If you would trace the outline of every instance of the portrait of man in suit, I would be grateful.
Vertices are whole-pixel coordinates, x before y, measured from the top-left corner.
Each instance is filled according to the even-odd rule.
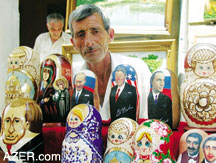
[[[2,124],[1,133],[2,135],[0,139],[0,151],[1,151],[8,155],[13,156],[16,152],[23,152],[23,154],[22,158],[20,158],[14,157],[14,159],[21,160],[29,162],[31,162],[34,160],[26,160],[29,159],[35,159],[33,158],[28,158],[27,153],[27,152],[31,152],[33,153],[36,159],[39,155],[39,154],[43,154],[44,148],[44,144],[42,132],[42,127],[43,119],[42,112],[38,104],[34,101],[29,99],[21,98],[15,100],[8,105],[6,107],[3,111],[2,118]],[[10,158],[13,159],[12,157]]]
[[[165,77],[162,71],[157,71],[153,73],[150,79],[151,87],[152,85],[152,90],[149,94],[148,99],[148,118],[151,119],[158,119],[166,123],[172,128],[172,102],[170,98],[166,95],[162,93],[165,83]]]
[[[209,137],[206,139],[205,140],[203,144],[203,151],[205,158],[202,162],[203,163],[216,163],[216,139],[215,135],[210,137]]]
[[[80,104],[87,104],[94,105],[94,98],[93,93],[88,90],[84,88],[84,85],[86,81],[86,74],[84,72],[80,72],[76,74],[75,79],[75,86],[74,91],[72,95],[71,102],[71,108],[72,108],[77,105]]]
[[[199,153],[200,145],[202,141],[203,138],[202,137],[199,133],[193,132],[189,134],[186,138],[186,142],[187,150],[186,150],[181,154],[179,155],[177,163],[199,163]]]
[[[111,122],[117,119],[122,117],[126,117],[136,120],[136,116],[137,100],[137,95],[135,86],[133,86],[125,82],[127,75],[126,71],[124,67],[118,67],[115,72],[115,78],[116,86],[115,86],[111,88],[110,99],[110,108],[111,118]]]

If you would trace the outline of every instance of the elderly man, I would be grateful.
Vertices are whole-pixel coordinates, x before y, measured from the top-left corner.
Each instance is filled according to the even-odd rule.
[[[212,136],[211,136],[206,139],[205,140],[203,144],[203,150],[205,158],[202,162],[203,163],[216,163],[216,136],[214,135]]]
[[[2,135],[0,139],[0,143],[1,151],[3,151],[8,157],[5,156],[5,158],[11,159],[14,154],[18,153],[18,158],[16,157],[14,158],[19,160],[21,159],[25,161],[32,162],[37,158],[39,154],[43,153],[44,149],[44,145],[42,133],[42,113],[40,108],[36,103],[35,101],[28,99],[17,99],[13,101],[4,109],[2,117],[2,126],[1,131]],[[19,158],[19,153],[22,152],[22,158]]]
[[[111,71],[112,73],[117,65],[121,64],[127,64],[132,65],[137,73],[138,79],[138,89],[140,92],[140,109],[140,118],[147,118],[146,114],[147,102],[147,92],[149,89],[149,84],[150,72],[147,66],[144,62],[140,60],[135,58],[131,58],[120,55],[115,54],[111,54],[108,49],[109,43],[114,40],[114,29],[110,28],[110,23],[109,19],[103,14],[99,7],[92,5],[84,5],[79,7],[70,14],[69,21],[69,25],[72,37],[72,43],[74,47],[81,55],[85,61],[83,64],[73,64],[73,74],[82,70],[88,69],[92,71],[96,74],[98,81],[98,91],[100,99],[100,105],[101,103],[100,112],[101,116],[104,123],[110,123],[110,118],[109,97],[112,85],[111,82]]]
[[[187,150],[185,151],[180,155],[179,155],[177,163],[199,163],[199,153],[200,145],[202,141],[202,136],[198,133],[192,132],[194,133],[190,133],[186,138],[186,142]]]
[[[40,55],[40,59],[41,61],[50,54],[57,53],[61,54],[62,52],[62,44],[70,44],[71,35],[70,37],[70,35],[63,32],[64,21],[64,17],[61,14],[57,13],[52,13],[47,16],[47,22],[46,27],[47,25],[48,32],[40,34],[36,39],[35,41],[34,50],[36,50]]]

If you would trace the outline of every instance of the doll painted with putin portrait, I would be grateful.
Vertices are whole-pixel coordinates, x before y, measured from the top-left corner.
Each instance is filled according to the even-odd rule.
[[[3,111],[2,115],[1,134],[0,141],[0,145],[1,151],[3,151],[5,155],[4,157],[8,159],[8,161],[15,161],[17,162],[22,161],[26,161],[31,163],[35,162],[34,158],[38,158],[38,156],[44,152],[44,145],[42,131],[42,114],[41,110],[39,106],[35,101],[28,99],[23,98],[19,98],[7,105]],[[18,154],[22,152],[21,158],[19,158],[20,155],[15,155],[17,151]],[[34,155],[34,157],[28,157],[28,155]]]
[[[100,114],[94,106],[85,104],[79,104],[72,108],[67,117],[66,128],[66,134],[62,144],[62,162],[81,162],[79,163],[86,162],[102,162],[102,154],[103,148],[101,132],[102,122]]]

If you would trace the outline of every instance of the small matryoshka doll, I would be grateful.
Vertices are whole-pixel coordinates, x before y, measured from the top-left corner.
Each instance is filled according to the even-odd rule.
[[[71,108],[79,104],[87,104],[92,105],[99,110],[99,100],[98,89],[97,78],[95,74],[92,71],[88,70],[84,70],[75,74],[73,82],[74,83],[73,86],[74,88],[73,93],[71,99]]]
[[[62,144],[62,162],[81,162],[79,163],[88,162],[102,162],[102,153],[103,149],[102,138],[101,134],[102,122],[100,114],[94,106],[85,104],[79,104],[74,107],[69,113],[67,117],[66,128],[66,134],[64,140]]]
[[[179,96],[177,88],[177,78],[175,74],[171,71],[167,69],[159,69],[155,71],[154,71],[150,79],[151,88],[150,91],[148,98],[148,119],[157,119],[162,121],[168,124],[171,128],[176,129],[178,125],[180,117],[179,98]]]
[[[216,161],[216,134],[213,134],[206,136],[202,142],[200,148],[200,155],[199,159],[201,163],[215,163]]]
[[[133,137],[136,130],[138,126],[137,122],[129,118],[120,118],[111,123],[108,130],[108,138],[107,145],[104,157],[104,162],[106,163],[118,161],[119,162],[131,162],[132,158],[134,154],[133,143]]]
[[[6,91],[5,89],[6,96],[5,103],[8,104],[14,99],[19,98],[23,98],[36,99],[37,87],[39,83],[39,70],[38,68],[40,64],[39,57],[38,53],[29,47],[25,46],[21,46],[16,48],[9,54],[8,61],[8,72],[6,84]]]
[[[145,162],[151,163],[166,162],[175,162],[175,159],[173,153],[171,149],[171,143],[170,143],[173,133],[170,127],[165,123],[159,120],[147,120],[142,123],[141,123],[136,131],[133,141],[134,141],[135,157],[134,155],[133,161],[134,163]]]
[[[216,83],[215,79],[216,61],[216,45],[210,44],[197,44],[192,46],[188,52],[185,59],[185,79],[181,86],[180,98],[181,104],[181,110],[187,123],[189,127],[193,127],[205,129],[206,128],[215,128],[216,126]]]
[[[65,56],[58,54],[51,54],[44,59],[41,64],[40,71],[41,73],[40,78],[40,82],[39,86],[38,91],[37,101],[41,108],[43,113],[43,118],[44,122],[60,122],[65,123],[66,121],[67,114],[69,113],[70,109],[70,98],[72,93],[71,92],[72,87],[71,84],[71,65],[70,63]]]
[[[200,149],[202,140],[208,135],[208,134],[202,130],[198,129],[191,129],[186,132],[181,136],[179,144],[179,154],[178,158],[177,163],[185,163],[189,162],[196,163],[200,163],[201,161],[199,160],[200,154]]]
[[[41,110],[38,104],[33,100],[24,98],[20,98],[14,100],[4,108],[1,119],[1,127],[0,146],[0,150],[4,152],[6,157],[9,161],[22,162],[35,162],[34,158],[38,158],[38,156],[44,152],[44,144],[42,132],[42,128],[43,118]],[[30,155],[35,157],[29,157]]]
[[[112,73],[112,83],[113,87],[111,88],[110,97],[110,108],[111,122],[119,118],[124,117],[130,118],[134,120],[138,120],[139,112],[139,96],[137,88],[137,77],[135,69],[131,66],[130,65],[120,64],[122,65],[118,65]]]

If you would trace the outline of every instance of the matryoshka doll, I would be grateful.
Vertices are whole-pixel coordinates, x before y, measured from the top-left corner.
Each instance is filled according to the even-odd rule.
[[[111,122],[119,118],[124,117],[130,118],[136,121],[137,120],[139,119],[139,94],[137,88],[137,77],[135,69],[132,66],[124,64],[120,64],[122,65],[118,65],[112,73],[112,86],[110,94],[110,106]]]
[[[5,103],[8,104],[14,99],[19,98],[23,98],[36,99],[37,91],[37,87],[39,83],[39,70],[38,68],[40,64],[39,56],[38,53],[31,48],[26,46],[21,46],[16,48],[9,54],[8,61],[8,72],[6,84],[6,96]]]
[[[38,94],[37,101],[41,108],[42,109],[44,122],[53,122],[51,123],[58,122],[65,123],[66,121],[67,114],[69,113],[70,109],[70,98],[72,93],[71,78],[71,65],[70,63],[65,56],[58,54],[51,54],[42,61],[40,69],[41,74],[40,77],[40,82],[38,90]]]
[[[88,70],[84,70],[75,74],[73,82],[73,89],[74,87],[73,93],[71,99],[71,108],[79,104],[86,104],[93,105],[99,112],[99,107],[100,101],[99,103],[98,87],[97,78],[95,74],[92,71]]]
[[[151,88],[150,91],[148,98],[148,119],[158,119],[168,124],[172,129],[176,129],[178,125],[180,118],[180,117],[179,96],[177,88],[178,84],[176,75],[170,70],[166,69],[156,69],[158,70],[154,71],[150,79]]]
[[[202,140],[208,135],[207,133],[200,129],[191,129],[187,131],[181,136],[179,144],[179,154],[178,158],[177,163],[196,163],[200,163],[201,161],[200,159],[199,161],[200,153],[200,149]]]
[[[165,123],[159,120],[155,120],[151,119],[153,120],[147,120],[142,123],[141,123],[136,131],[133,141],[134,141],[134,146],[135,154],[133,158],[133,162],[135,163],[144,162],[148,163],[169,162],[175,162],[175,157],[174,159],[173,151],[171,148],[171,141],[173,133],[170,127]]]
[[[122,162],[128,163],[126,162],[131,162],[132,158],[134,154],[133,143],[133,137],[136,130],[138,126],[137,122],[129,118],[119,118],[111,123],[108,130],[108,136],[107,145],[104,157],[104,163],[115,162],[115,161]]]
[[[0,151],[4,152],[5,156],[4,158],[9,161],[18,163],[21,162],[35,162],[34,158],[35,159],[39,157],[39,155],[44,154],[44,142],[42,132],[42,128],[43,118],[41,110],[38,104],[33,100],[25,98],[19,98],[15,99],[5,107],[2,114],[0,144]],[[1,161],[4,160],[0,158]]]
[[[193,127],[205,129],[215,128],[216,126],[216,81],[215,82],[216,77],[215,73],[216,67],[216,45],[204,43],[200,43],[191,47],[188,52],[185,58],[185,66],[184,64],[185,72],[185,77],[184,81],[181,86],[180,98],[181,104],[181,110],[186,121],[189,127]]]
[[[79,163],[88,162],[98,162],[98,163],[102,162],[102,155],[103,149],[102,138],[101,134],[102,122],[100,114],[94,106],[85,104],[79,104],[72,108],[67,117],[66,128],[66,134],[62,144],[62,162],[81,162]]]
[[[200,158],[199,156],[200,163],[215,163],[216,161],[216,135],[215,133],[210,135],[209,135],[205,137],[201,144],[200,149]]]

